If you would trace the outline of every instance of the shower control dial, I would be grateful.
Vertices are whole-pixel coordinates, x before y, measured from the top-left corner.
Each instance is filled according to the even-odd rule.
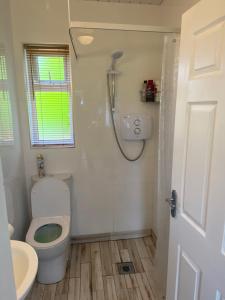
[[[141,128],[137,127],[134,128],[134,132],[137,136],[138,135],[141,133]]]

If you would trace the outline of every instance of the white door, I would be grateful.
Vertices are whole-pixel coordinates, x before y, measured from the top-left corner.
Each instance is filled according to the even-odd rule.
[[[225,300],[225,0],[203,0],[183,15],[182,26],[180,61],[178,81],[178,90],[176,114],[172,185],[177,194],[178,207],[176,218],[171,217],[170,230],[169,260],[167,286],[167,300]]]

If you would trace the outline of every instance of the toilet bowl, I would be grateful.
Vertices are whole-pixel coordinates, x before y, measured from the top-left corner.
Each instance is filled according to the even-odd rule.
[[[49,284],[62,280],[65,274],[69,254],[70,236],[70,192],[67,184],[61,180],[53,177],[45,177],[33,185],[31,193],[32,219],[29,229],[26,236],[26,242],[30,244],[36,251],[39,259],[38,273],[37,278],[40,283]]]

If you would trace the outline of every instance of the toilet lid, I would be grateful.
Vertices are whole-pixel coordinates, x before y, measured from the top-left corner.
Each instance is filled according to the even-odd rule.
[[[49,217],[66,215],[70,216],[70,192],[68,187],[66,183],[56,178],[52,177],[45,177],[41,179],[32,187],[31,196],[32,214],[33,218],[44,217]]]

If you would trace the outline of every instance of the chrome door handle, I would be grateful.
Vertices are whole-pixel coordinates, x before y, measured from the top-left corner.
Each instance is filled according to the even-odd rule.
[[[176,215],[177,201],[177,194],[175,190],[173,190],[172,193],[171,198],[168,198],[164,200],[169,204],[171,211],[171,215],[174,219]]]

